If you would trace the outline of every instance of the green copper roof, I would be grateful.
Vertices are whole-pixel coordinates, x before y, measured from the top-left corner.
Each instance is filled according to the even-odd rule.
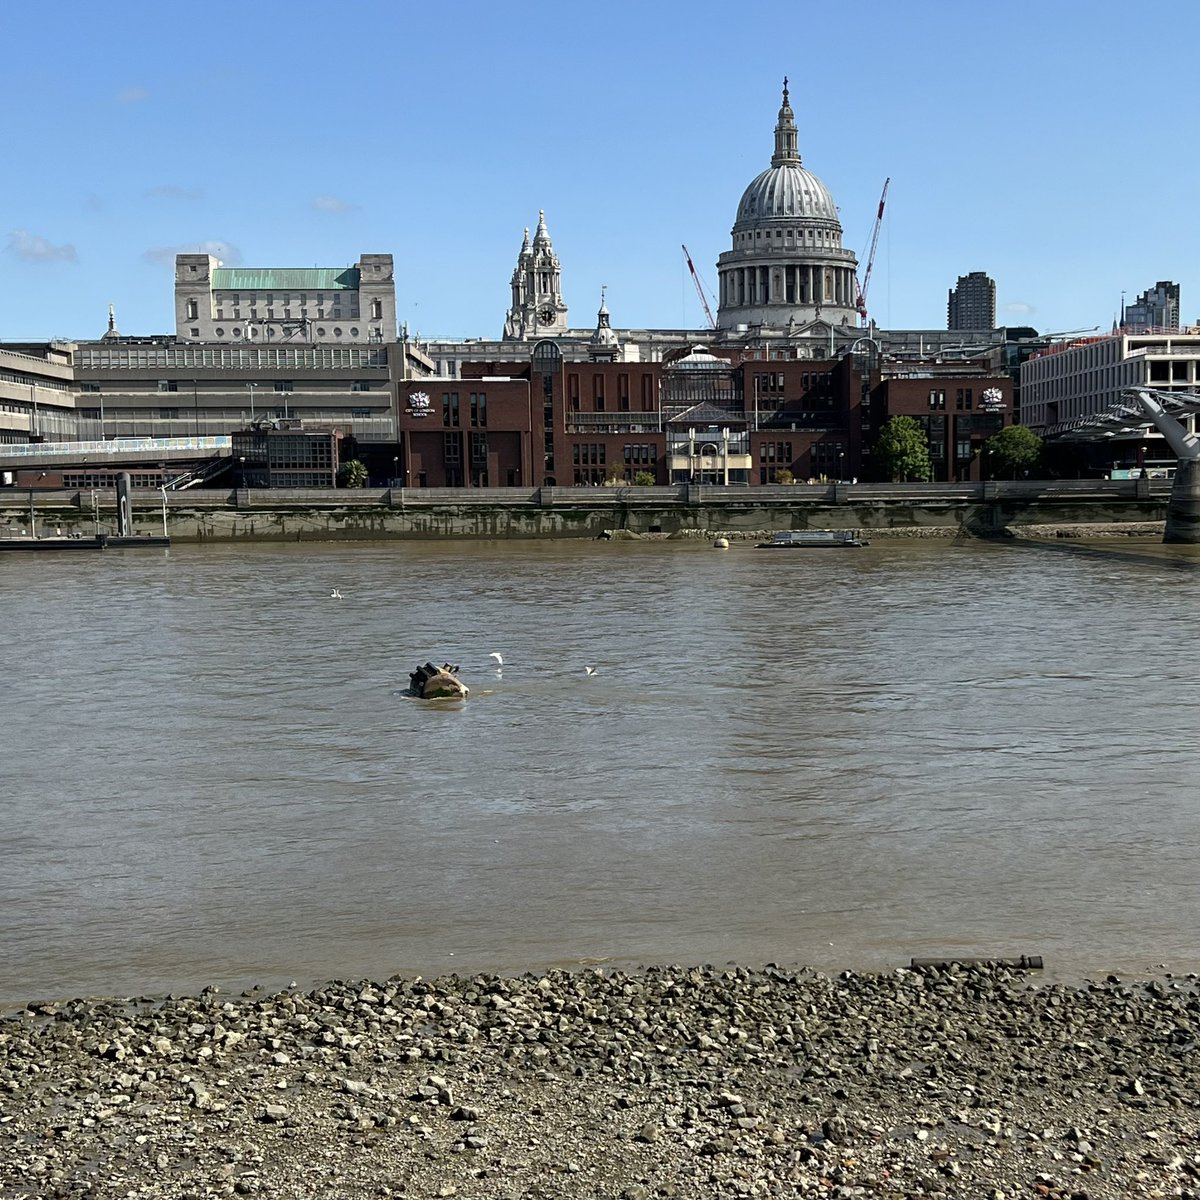
[[[281,268],[216,268],[212,274],[213,290],[250,291],[358,290],[359,286],[359,269],[354,268]]]

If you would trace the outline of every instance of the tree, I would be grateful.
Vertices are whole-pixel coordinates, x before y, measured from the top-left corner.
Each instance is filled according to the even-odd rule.
[[[1042,440],[1030,428],[1020,425],[1010,425],[1000,430],[985,442],[984,449],[993,476],[1006,473],[1015,479],[1019,472],[1026,471],[1039,461],[1043,447]]]
[[[787,467],[777,469],[775,476],[775,483],[782,485],[794,485],[795,479],[793,472]]]
[[[932,475],[932,469],[927,438],[924,430],[915,418],[907,416],[893,416],[883,426],[873,452],[876,463],[882,476],[893,481],[929,481]]]
[[[634,486],[655,486],[657,481],[655,474],[648,470],[640,470],[635,474],[634,481]]]
[[[340,465],[338,472],[337,479],[339,486],[346,488],[362,488],[366,486],[368,478],[367,468],[361,460],[352,459]]]

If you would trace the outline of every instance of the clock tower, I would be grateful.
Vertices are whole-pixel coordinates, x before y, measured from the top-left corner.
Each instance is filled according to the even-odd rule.
[[[567,308],[561,296],[561,266],[553,248],[545,222],[544,211],[540,211],[538,223],[532,242],[527,228],[511,281],[512,299],[504,327],[504,340],[533,340],[567,333]]]

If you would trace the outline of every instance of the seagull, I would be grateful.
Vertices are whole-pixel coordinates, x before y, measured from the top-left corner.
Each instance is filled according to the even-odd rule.
[[[593,666],[585,666],[585,670],[586,674],[590,676],[596,673],[597,668]]]
[[[342,599],[342,595],[339,590],[335,587],[330,594],[330,598]]]
[[[497,670],[503,666],[503,659],[501,654],[497,652],[491,652],[489,656],[495,659],[497,663]]]

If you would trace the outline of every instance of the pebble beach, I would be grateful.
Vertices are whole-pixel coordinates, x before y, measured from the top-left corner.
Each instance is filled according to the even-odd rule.
[[[997,965],[938,964],[873,974],[827,975],[801,968],[680,967],[334,982],[312,989],[33,1003],[0,1020],[0,1199],[37,1198],[359,1197],[648,1200],[659,1197],[1067,1197],[1200,1197],[1200,1003],[1195,976],[1045,985],[1036,975]]]

